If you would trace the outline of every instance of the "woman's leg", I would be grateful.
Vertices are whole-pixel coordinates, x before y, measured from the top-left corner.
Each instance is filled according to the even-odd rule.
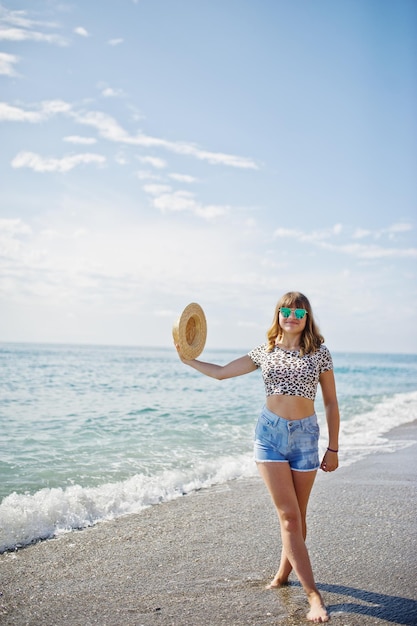
[[[308,503],[310,495],[316,475],[316,471],[308,472],[302,472],[292,471],[292,476],[294,487],[301,516],[303,540],[305,541],[307,533],[306,516]],[[279,568],[276,575],[267,588],[277,588],[288,583],[288,578],[293,568],[286,554],[283,546]]]
[[[316,471],[308,472],[292,472],[287,462],[266,462],[258,464],[258,469],[269,491],[277,511],[280,523],[284,557],[281,563],[282,569],[283,583],[291,565],[294,570],[307,595],[311,607],[306,619],[318,623],[329,621],[329,616],[315,583],[308,553],[305,542],[305,514],[310,493],[315,479]]]

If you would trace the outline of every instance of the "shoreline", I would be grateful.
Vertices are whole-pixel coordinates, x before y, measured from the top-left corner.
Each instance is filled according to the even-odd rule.
[[[269,496],[260,478],[256,477],[232,482],[196,492],[173,501],[153,506],[139,513],[125,516],[0,555],[0,625],[85,626],[94,625],[253,626],[306,624],[305,615],[308,609],[303,591],[293,575],[289,586],[279,590],[265,590],[265,586],[275,573],[280,553],[279,525]],[[310,501],[308,517],[308,546],[318,586],[330,611],[332,623],[346,626],[417,623],[417,550],[417,530],[415,520],[417,505],[417,420],[395,428],[385,436],[391,440],[414,441],[410,446],[391,452],[377,452],[332,474],[319,473]]]

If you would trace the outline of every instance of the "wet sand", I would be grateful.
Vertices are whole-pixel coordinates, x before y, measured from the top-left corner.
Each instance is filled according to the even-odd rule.
[[[280,553],[279,527],[273,507],[261,479],[253,478],[201,491],[120,519],[0,555],[0,625],[39,626],[221,626],[306,625],[305,616],[308,608],[303,591],[293,576],[291,585],[279,590],[266,590],[265,586],[275,573]],[[388,438],[415,443],[395,453],[381,452],[331,474],[319,473],[310,502],[308,544],[317,582],[331,614],[331,624],[343,626],[394,624],[417,625],[417,422],[393,430]]]

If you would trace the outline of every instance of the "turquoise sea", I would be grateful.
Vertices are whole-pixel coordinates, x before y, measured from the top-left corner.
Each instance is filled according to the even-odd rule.
[[[252,453],[253,430],[264,401],[262,378],[259,372],[220,382],[202,376],[179,361],[174,349],[20,344],[0,344],[0,552],[142,509],[202,488],[256,474]],[[384,435],[394,427],[417,418],[417,355],[333,353],[342,424],[340,444],[340,463],[345,466],[379,450],[410,445],[410,441],[389,442]],[[202,359],[222,364],[242,355],[244,351],[212,351],[204,351]],[[324,415],[319,391],[316,408],[322,429],[321,451],[327,446]]]

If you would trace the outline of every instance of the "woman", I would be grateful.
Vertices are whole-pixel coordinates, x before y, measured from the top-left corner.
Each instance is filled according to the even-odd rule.
[[[178,344],[177,349],[182,361],[205,375],[221,380],[242,375],[261,368],[266,394],[266,402],[258,421],[255,433],[255,459],[260,473],[269,491],[278,514],[283,545],[279,570],[267,588],[277,588],[286,584],[293,568],[304,589],[311,607],[306,618],[315,623],[328,622],[329,615],[315,583],[306,544],[306,514],[309,497],[319,467],[326,472],[332,472],[338,468],[338,448],[339,414],[331,356],[315,322],[310,304],[306,296],[298,292],[290,292],[282,296],[277,305],[272,325],[267,334],[268,343],[259,346],[245,355],[223,366],[196,360],[187,360],[181,357]],[[328,447],[320,464],[318,453],[319,428],[313,404],[319,383],[322,391],[328,429]]]

